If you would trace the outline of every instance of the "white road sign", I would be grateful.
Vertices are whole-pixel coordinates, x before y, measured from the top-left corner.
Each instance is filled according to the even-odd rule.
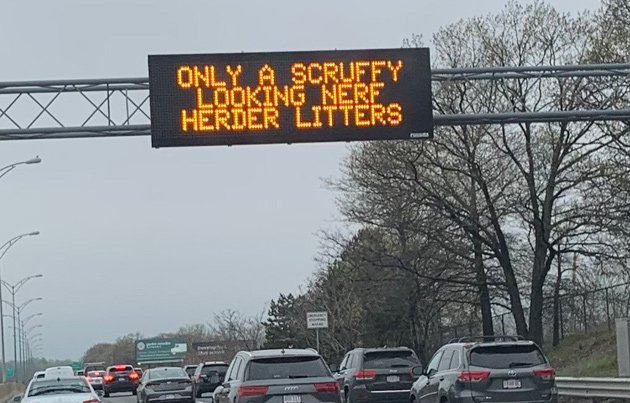
[[[315,329],[328,328],[328,315],[326,311],[322,312],[307,312],[307,329]]]

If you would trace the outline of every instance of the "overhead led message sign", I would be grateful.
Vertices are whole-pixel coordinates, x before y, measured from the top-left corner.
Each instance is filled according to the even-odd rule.
[[[401,49],[334,51],[149,56],[149,70],[152,142],[153,147],[345,141],[431,138],[433,129],[429,50],[423,49]]]

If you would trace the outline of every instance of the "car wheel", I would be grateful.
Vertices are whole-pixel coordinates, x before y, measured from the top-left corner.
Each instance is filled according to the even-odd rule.
[[[350,395],[348,387],[344,388],[344,402],[347,403],[352,403],[352,401]]]
[[[137,390],[133,390],[132,393],[132,395],[136,396],[137,394]]]
[[[104,390],[103,396],[107,398],[110,396],[109,392],[105,391]]]

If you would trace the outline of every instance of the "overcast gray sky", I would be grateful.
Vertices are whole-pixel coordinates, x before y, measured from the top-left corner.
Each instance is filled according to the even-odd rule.
[[[30,283],[19,293],[18,302],[41,295],[46,299],[27,308],[29,313],[43,311],[44,355],[56,358],[79,358],[90,345],[135,331],[151,336],[186,324],[208,322],[216,311],[231,308],[253,315],[280,292],[296,291],[317,267],[313,259],[318,249],[317,230],[335,226],[334,194],[325,188],[320,178],[336,177],[347,148],[345,144],[282,145],[151,149],[149,137],[144,138],[20,141],[0,143],[0,166],[40,155],[44,161],[41,165],[22,166],[0,180],[0,244],[18,233],[40,230],[41,236],[22,240],[0,262],[3,279],[13,282],[35,272],[46,276]],[[0,81],[128,77],[147,77],[147,54],[277,51],[400,47],[403,39],[417,33],[428,39],[441,26],[474,15],[490,13],[504,6],[504,0],[455,0],[321,1],[147,0],[1,0],[0,5]],[[553,0],[553,4],[565,11],[595,9],[599,0]]]

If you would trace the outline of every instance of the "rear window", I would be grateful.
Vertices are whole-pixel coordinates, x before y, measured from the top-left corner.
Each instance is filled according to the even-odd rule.
[[[150,372],[148,375],[149,379],[173,378],[177,378],[188,377],[186,373],[182,368],[174,367],[167,367],[163,368],[157,368],[149,370]]]
[[[133,369],[133,367],[129,366],[127,367],[111,367],[109,371],[110,372],[114,373],[125,372],[131,372]]]
[[[225,375],[227,371],[228,366],[226,365],[213,365],[209,366],[206,366],[202,367],[201,373],[207,375],[214,373],[216,373],[220,375]],[[194,373],[194,368],[193,371]]]
[[[90,377],[102,377],[104,375],[104,371],[90,371],[86,374]]]
[[[102,365],[90,365],[85,368],[84,372],[97,371],[106,371],[106,367]]]
[[[59,394],[87,393],[91,393],[91,390],[84,378],[74,378],[76,379],[43,380],[31,384],[31,387],[28,392],[28,397],[37,396]]]
[[[330,375],[322,359],[317,356],[304,356],[302,357],[281,357],[257,359],[250,362],[248,371],[247,380],[287,379],[294,379],[316,377],[329,377]]]
[[[194,374],[196,370],[196,367],[187,367],[186,369],[185,367],[185,372],[190,376]]]
[[[487,368],[503,369],[525,367],[531,367],[547,363],[545,357],[536,345],[507,345],[505,346],[481,346],[472,349],[470,353],[470,365]]]
[[[419,365],[419,361],[413,352],[409,350],[400,350],[396,351],[387,351],[369,352],[364,354],[364,362],[363,367],[367,369],[377,369],[396,368],[413,367]]]

